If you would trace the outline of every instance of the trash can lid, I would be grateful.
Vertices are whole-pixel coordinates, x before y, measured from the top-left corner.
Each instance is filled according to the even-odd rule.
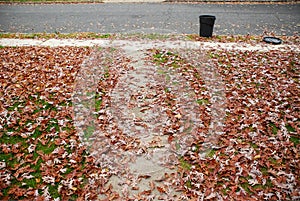
[[[264,42],[274,44],[281,44],[282,42],[282,40],[278,38],[274,37],[264,37],[263,40]]]
[[[203,18],[209,18],[212,19],[210,18],[216,19],[216,17],[212,15],[201,15],[198,17]]]

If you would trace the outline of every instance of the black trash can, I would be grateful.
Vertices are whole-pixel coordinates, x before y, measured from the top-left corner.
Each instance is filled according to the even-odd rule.
[[[216,17],[211,15],[201,15],[199,16],[200,20],[200,36],[203,37],[212,37],[213,29],[214,24]]]

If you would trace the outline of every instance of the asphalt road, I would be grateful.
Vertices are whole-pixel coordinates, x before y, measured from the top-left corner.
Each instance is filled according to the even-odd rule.
[[[279,35],[290,35],[299,34],[300,26],[300,4],[258,4],[254,5],[244,4],[183,4],[161,3],[106,3],[102,4],[63,4],[41,5],[0,5],[0,32],[20,32],[24,33],[41,32],[51,33],[56,32],[66,33],[75,32],[121,33],[147,32],[160,33],[187,33],[185,34],[199,33],[199,15],[208,14],[216,16],[216,20],[214,28],[214,34],[243,34],[260,35],[266,32],[272,32]]]

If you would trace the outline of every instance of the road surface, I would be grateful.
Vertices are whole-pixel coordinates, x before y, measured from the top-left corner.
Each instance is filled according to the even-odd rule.
[[[137,32],[193,34],[199,34],[199,15],[208,14],[217,16],[214,28],[214,34],[223,34],[232,35],[243,34],[260,35],[266,32],[273,32],[279,35],[291,35],[298,34],[300,29],[300,4],[258,4],[254,5],[244,4],[185,4],[163,3],[102,3],[98,4],[62,4],[40,5],[0,5],[0,32],[20,32],[24,33],[41,32],[53,33],[58,32],[62,33],[81,32],[114,33],[132,33]]]

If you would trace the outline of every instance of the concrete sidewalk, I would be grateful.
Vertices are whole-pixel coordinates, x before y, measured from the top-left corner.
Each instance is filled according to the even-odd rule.
[[[166,0],[103,0],[104,3],[161,3],[165,1]]]
[[[104,3],[158,3],[165,2],[165,0],[103,0]]]
[[[299,1],[295,0],[103,0],[104,3],[160,3],[164,2],[175,3],[276,3],[280,2],[285,3],[299,3]]]
[[[300,47],[297,45],[286,45],[288,44],[274,45],[268,44],[261,42],[253,45],[246,43],[238,43],[230,42],[226,43],[216,42],[201,42],[197,41],[171,40],[160,41],[158,40],[138,40],[134,41],[130,40],[116,40],[94,39],[85,40],[69,39],[51,39],[47,40],[29,39],[16,39],[2,38],[0,41],[0,46],[7,47],[30,46],[58,47],[69,46],[94,47],[92,46],[111,47],[120,47],[125,45],[129,45],[137,47],[137,49],[162,48],[183,49],[201,49],[205,50],[214,49],[239,50],[244,51],[269,51],[273,50],[286,51],[293,51],[300,52]]]
[[[103,0],[104,3],[160,3],[164,2],[175,3],[276,3],[280,2],[285,3],[299,3],[299,1],[295,0]]]
[[[247,3],[279,3],[277,2],[286,3],[295,3],[300,2],[297,0],[165,0],[165,2],[169,2],[186,3],[242,3],[240,4]]]

